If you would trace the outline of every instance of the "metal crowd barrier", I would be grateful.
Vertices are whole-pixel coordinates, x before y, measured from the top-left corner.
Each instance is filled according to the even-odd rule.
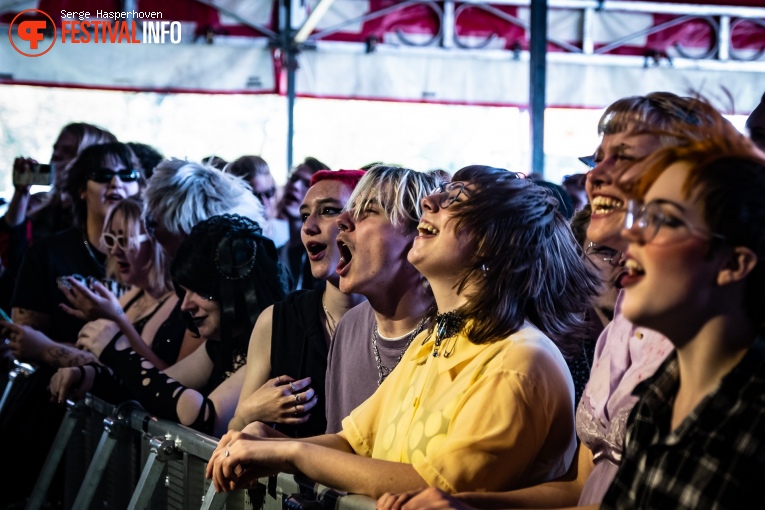
[[[229,510],[373,510],[376,502],[368,497],[344,494],[300,476],[294,476],[282,473],[275,477],[260,479],[255,488],[228,493],[215,493],[213,485],[204,476],[206,464],[215,448],[217,439],[170,421],[158,419],[145,411],[136,402],[127,402],[115,406],[88,394],[84,399],[76,403],[67,402],[67,412],[25,510],[38,510],[44,505],[48,488],[60,463],[66,462],[65,507],[74,510],[145,509],[180,510],[184,509]]]

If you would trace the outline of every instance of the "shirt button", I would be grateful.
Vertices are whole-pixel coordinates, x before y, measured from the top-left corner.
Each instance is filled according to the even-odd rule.
[[[638,331],[637,333],[636,331],[636,337],[640,340],[642,340],[644,338],[644,334],[643,333]]]

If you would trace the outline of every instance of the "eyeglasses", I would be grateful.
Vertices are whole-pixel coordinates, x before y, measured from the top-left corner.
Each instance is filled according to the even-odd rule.
[[[629,200],[625,217],[624,228],[628,230],[637,230],[646,244],[652,242],[657,236],[662,227],[669,233],[674,233],[674,237],[678,237],[678,233],[681,228],[685,228],[687,232],[703,239],[715,238],[721,240],[725,240],[724,236],[699,227],[693,226],[675,216],[666,214],[662,210],[660,201],[652,201],[642,206],[636,200]]]
[[[621,258],[621,253],[617,250],[604,246],[598,245],[592,242],[590,242],[585,250],[585,254],[588,256],[593,256],[601,259],[614,267],[620,266]]]
[[[110,233],[104,232],[102,236],[105,245],[108,249],[112,249],[115,245],[124,251],[129,251],[130,238],[123,235],[115,235]],[[149,236],[145,234],[140,234],[135,239],[138,245],[149,240]]]
[[[467,196],[465,189],[465,182],[452,182],[450,183],[442,183],[430,194],[435,195],[441,195],[439,199],[439,206],[441,209],[445,209],[451,206],[463,193]]]
[[[115,176],[119,177],[122,182],[134,182],[138,180],[140,176],[139,172],[133,169],[128,169],[117,171],[112,170],[108,168],[101,168],[91,172],[88,177],[88,179],[98,183],[105,184],[111,182]]]
[[[275,196],[276,192],[276,187],[272,185],[272,187],[263,191],[259,192],[252,192],[263,204],[266,199],[271,199]]]

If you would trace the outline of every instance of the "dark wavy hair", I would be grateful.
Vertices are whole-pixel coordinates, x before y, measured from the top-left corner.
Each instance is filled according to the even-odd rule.
[[[567,358],[581,354],[580,340],[586,336],[584,314],[598,290],[598,276],[584,263],[582,250],[574,238],[568,223],[559,211],[557,202],[545,188],[506,170],[484,166],[469,166],[457,171],[453,178],[473,185],[469,199],[452,205],[456,231],[466,233],[474,246],[469,262],[458,276],[457,291],[462,292],[470,281],[473,286],[463,313],[474,320],[466,333],[471,342],[480,344],[501,340],[514,333],[528,320],[554,341]]]
[[[222,214],[202,221],[195,226],[181,244],[172,262],[171,274],[177,292],[182,299],[184,292],[183,287],[216,301],[221,310],[221,340],[216,365],[231,365],[232,354],[239,352],[246,353],[250,334],[257,318],[264,309],[285,297],[286,289],[284,273],[279,263],[276,248],[271,240],[261,235],[261,229],[258,224],[247,218],[236,214]]]
[[[87,206],[85,200],[81,198],[81,194],[86,188],[89,177],[92,171],[101,167],[106,164],[111,157],[120,161],[126,168],[138,170],[140,176],[138,182],[141,189],[145,188],[146,180],[140,162],[127,144],[116,142],[88,146],[80,152],[78,156],[69,169],[66,185],[66,191],[71,198],[75,222],[79,226],[84,226],[87,215]]]
[[[683,162],[692,167],[682,189],[687,197],[696,191],[703,208],[703,218],[709,230],[724,237],[725,241],[714,239],[710,247],[710,253],[719,243],[750,248],[757,255],[758,263],[747,278],[744,301],[745,310],[760,334],[765,334],[765,292],[765,215],[763,201],[765,194],[765,153],[756,148],[752,141],[739,133],[729,122],[724,121],[710,128],[703,129],[703,134],[691,132],[685,134],[680,145],[664,148],[654,153],[644,161],[645,169],[635,188],[635,195],[641,200],[658,177],[672,164]]]

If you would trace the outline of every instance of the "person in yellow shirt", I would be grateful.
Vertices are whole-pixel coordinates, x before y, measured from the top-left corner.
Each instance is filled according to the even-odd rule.
[[[597,291],[596,278],[584,264],[577,244],[549,191],[506,170],[473,165],[458,171],[451,183],[444,184],[423,200],[423,214],[408,259],[429,280],[438,308],[432,327],[416,336],[400,362],[374,394],[344,419],[342,432],[297,441],[255,437],[246,431],[224,434],[208,465],[207,474],[220,492],[250,487],[258,478],[281,471],[300,472],[318,482],[340,490],[372,496],[433,486],[449,492],[520,487],[559,477],[567,471],[575,454],[573,383],[561,352],[570,352],[565,339],[581,337],[583,311]]]

